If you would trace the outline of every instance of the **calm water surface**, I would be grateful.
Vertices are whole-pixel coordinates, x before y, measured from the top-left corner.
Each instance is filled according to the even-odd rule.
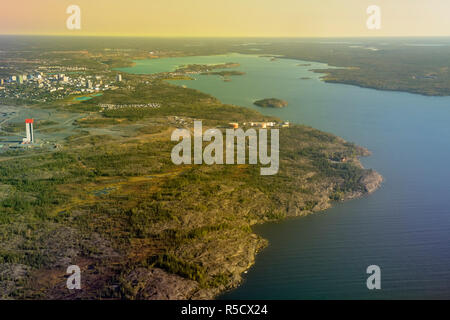
[[[323,64],[283,59],[273,61],[266,57],[231,54],[219,56],[174,58],[139,61],[135,67],[120,69],[127,72],[150,73],[173,70],[177,66],[195,63],[210,64],[214,63],[237,62],[241,64],[238,70],[245,71],[246,75],[232,77],[232,82],[224,82],[219,76],[196,76],[196,81],[176,81],[176,83],[200,90],[218,98],[223,102],[244,106],[297,123],[304,124],[335,134],[370,149],[374,155],[363,160],[363,164],[380,172],[386,178],[382,188],[372,195],[337,205],[333,208],[305,218],[290,219],[280,223],[257,226],[256,231],[271,242],[257,257],[255,265],[249,271],[240,287],[223,295],[222,299],[331,299],[450,298],[450,97],[428,97],[406,93],[380,91],[339,84],[328,84],[319,80],[320,75],[308,70],[327,67]],[[382,272],[382,290],[374,292],[366,289],[366,267],[373,264],[380,265]],[[290,105],[283,109],[260,109],[251,103],[256,100],[271,97],[286,99]]]

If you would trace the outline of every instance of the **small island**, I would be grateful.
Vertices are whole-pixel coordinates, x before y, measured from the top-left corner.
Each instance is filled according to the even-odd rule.
[[[227,82],[232,81],[230,77],[235,76],[241,76],[246,74],[245,72],[234,70],[228,70],[241,65],[238,63],[228,62],[230,63],[214,64],[191,64],[182,66],[173,71],[177,74],[182,74],[181,76],[189,74],[214,75],[221,76],[223,81]],[[219,70],[221,69],[229,69],[227,70]],[[177,75],[178,78],[181,75]]]
[[[232,70],[228,71],[226,71],[206,72],[200,73],[203,75],[217,75],[225,77],[232,76],[236,76],[245,75],[246,73],[244,72]]]
[[[237,67],[241,66],[240,65],[239,63],[227,62],[229,63],[213,64],[192,64],[184,65],[176,69],[174,72],[179,73],[205,73],[212,72],[212,70],[223,69],[229,69]]]
[[[286,107],[288,104],[288,102],[284,100],[273,98],[268,98],[266,99],[258,100],[254,102],[254,104],[260,107],[281,108]]]

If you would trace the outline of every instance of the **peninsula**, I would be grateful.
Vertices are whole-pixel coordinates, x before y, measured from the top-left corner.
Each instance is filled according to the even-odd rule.
[[[310,214],[330,207],[336,201],[342,201],[373,192],[381,183],[382,177],[373,170],[364,169],[357,158],[369,155],[367,150],[335,136],[306,126],[294,125],[280,128],[280,170],[276,176],[260,176],[260,165],[175,165],[170,161],[173,145],[169,135],[177,128],[192,128],[195,119],[203,121],[204,129],[228,127],[231,122],[245,129],[255,124],[282,123],[281,119],[264,115],[251,109],[225,104],[214,97],[196,90],[174,85],[165,80],[185,75],[176,71],[156,74],[124,74],[120,78],[111,67],[145,53],[97,50],[59,54],[45,48],[38,48],[42,60],[15,66],[36,75],[36,81],[8,83],[1,101],[15,106],[0,118],[5,135],[21,134],[23,123],[16,117],[23,111],[35,113],[37,144],[18,148],[5,142],[0,154],[0,230],[2,237],[0,252],[0,298],[50,299],[208,299],[239,285],[243,273],[254,263],[256,254],[267,245],[267,240],[254,233],[252,227],[257,224]],[[83,272],[83,289],[68,296],[66,285],[66,269],[69,264],[79,265]],[[192,65],[184,71],[201,73],[213,70],[212,66]],[[52,70],[66,71],[77,66],[78,73],[56,79]],[[59,81],[64,89],[48,93],[46,85],[40,89],[38,80],[51,86]],[[263,105],[283,106],[287,103],[277,99],[266,99]],[[17,61],[17,51],[6,52],[7,65]],[[76,95],[95,93],[93,87],[104,94],[91,94],[91,99],[74,100]],[[32,54],[25,50],[20,55],[27,58]],[[174,54],[158,51],[158,57]],[[85,81],[85,88],[78,87]]]

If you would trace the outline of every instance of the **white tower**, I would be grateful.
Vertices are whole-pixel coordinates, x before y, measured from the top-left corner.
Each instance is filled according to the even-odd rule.
[[[26,119],[26,141],[29,143],[34,143],[34,139],[33,124],[34,120],[32,119]]]

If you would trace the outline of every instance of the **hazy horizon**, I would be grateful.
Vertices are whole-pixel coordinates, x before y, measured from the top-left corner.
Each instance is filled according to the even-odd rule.
[[[81,34],[38,34],[16,33],[4,34],[0,33],[0,37],[12,37],[16,36],[25,37],[60,37],[93,38],[97,37],[102,38],[144,38],[167,39],[393,39],[397,38],[412,39],[441,39],[450,38],[450,35],[444,35],[436,36],[432,35],[426,36],[416,36],[412,35],[408,36],[397,35],[387,36],[166,36],[144,35],[105,35],[101,34],[97,35]]]

